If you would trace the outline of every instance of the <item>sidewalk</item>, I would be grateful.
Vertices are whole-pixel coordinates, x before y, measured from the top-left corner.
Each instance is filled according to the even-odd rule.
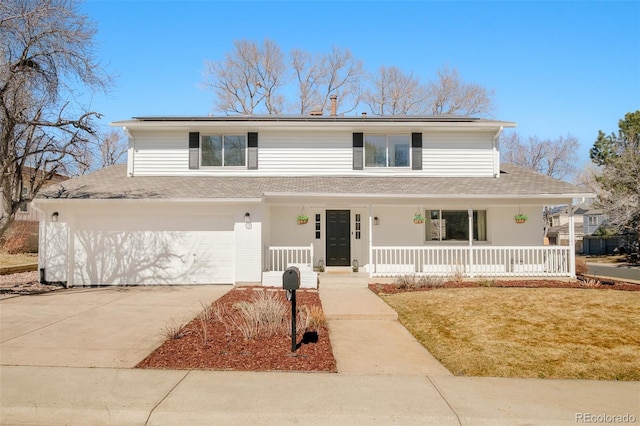
[[[88,368],[82,367],[5,365],[4,356],[0,370],[0,424],[157,425],[244,425],[248,424],[267,425],[297,424],[314,425],[446,425],[579,424],[578,417],[587,415],[634,416],[636,424],[640,422],[640,382],[614,382],[454,377],[445,369],[398,323],[394,312],[353,276],[337,277],[322,274],[319,292],[327,315],[339,373],[315,373],[134,370],[129,368]],[[174,292],[174,297],[194,298],[186,292]]]

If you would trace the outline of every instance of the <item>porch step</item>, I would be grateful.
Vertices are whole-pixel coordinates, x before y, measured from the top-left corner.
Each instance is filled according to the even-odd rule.
[[[326,287],[322,285],[319,292],[324,312],[327,319],[332,320],[389,320],[393,321],[397,320],[397,313],[384,302],[376,295],[367,288],[362,287],[358,288],[350,287]]]

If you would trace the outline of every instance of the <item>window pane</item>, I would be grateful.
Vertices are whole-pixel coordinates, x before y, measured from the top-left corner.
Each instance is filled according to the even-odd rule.
[[[201,146],[201,166],[222,166],[222,140],[221,136],[203,136]]]
[[[427,227],[428,231],[428,240],[440,240],[441,233],[440,228],[441,230],[441,222],[439,218],[439,210],[431,210],[428,216]]]
[[[442,219],[445,231],[442,239],[451,240],[468,240],[469,237],[468,232],[468,215],[467,211],[442,211]]]
[[[365,167],[387,167],[386,141],[386,136],[377,136],[367,135],[365,138]]]
[[[240,135],[233,135],[229,136],[224,136],[224,166],[245,166],[245,154],[246,148],[245,137]]]
[[[409,167],[409,157],[410,149],[409,137],[405,135],[406,136],[389,136],[388,138],[389,152],[390,156],[389,160],[390,162],[389,167]]]

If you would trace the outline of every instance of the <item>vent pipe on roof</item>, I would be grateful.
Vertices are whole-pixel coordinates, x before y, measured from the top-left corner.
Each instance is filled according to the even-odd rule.
[[[331,111],[330,115],[334,117],[337,116],[337,94],[336,96],[335,94],[330,97],[331,103]]]
[[[365,118],[367,117],[367,112],[362,112],[362,117]]]

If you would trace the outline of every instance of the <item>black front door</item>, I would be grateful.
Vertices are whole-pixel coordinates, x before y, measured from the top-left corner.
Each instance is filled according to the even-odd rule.
[[[327,266],[350,266],[350,210],[326,210],[326,250]]]

